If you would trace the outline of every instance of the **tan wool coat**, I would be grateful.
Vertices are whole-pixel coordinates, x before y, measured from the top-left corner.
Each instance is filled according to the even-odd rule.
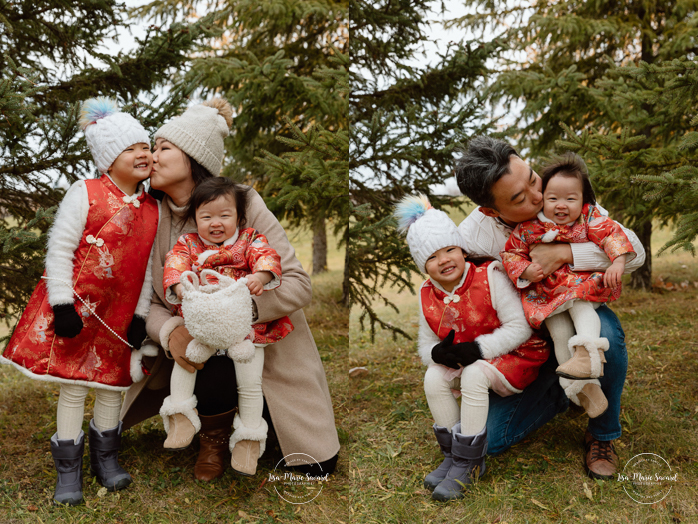
[[[282,286],[254,297],[258,316],[257,322],[266,322],[288,315],[295,329],[281,341],[266,347],[262,388],[283,455],[294,453],[307,453],[320,463],[333,457],[340,449],[327,381],[319,354],[302,309],[310,302],[312,293],[310,279],[297,259],[283,228],[268,209],[257,192],[252,190],[248,193],[249,199],[246,227],[254,228],[267,237],[269,244],[280,254],[282,269]],[[169,303],[165,301],[162,283],[165,258],[179,235],[197,231],[193,221],[181,226],[177,216],[171,211],[169,198],[165,195],[161,208],[161,215],[154,247],[152,273],[155,292],[146,326],[149,337],[160,345],[159,333],[163,324],[173,316]],[[158,414],[162,401],[169,393],[169,380],[174,361],[162,350],[154,361],[147,362],[151,374],[128,389],[120,415],[126,428]]]

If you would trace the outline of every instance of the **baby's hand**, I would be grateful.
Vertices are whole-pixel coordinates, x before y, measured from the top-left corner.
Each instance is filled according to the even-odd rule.
[[[541,265],[537,263],[531,263],[526,269],[520,276],[521,279],[527,280],[531,282],[538,282],[543,279],[545,275],[543,269]]]
[[[268,283],[273,279],[273,274],[268,271],[261,271],[247,276],[247,286],[251,294],[256,296],[260,296],[264,290],[264,286]]]
[[[625,267],[625,256],[618,256],[615,260],[611,265],[606,271],[604,275],[604,286],[612,288],[616,288],[621,282],[621,278],[623,274]]]
[[[247,276],[247,286],[249,291],[251,295],[260,296],[263,292],[264,285],[258,275],[254,274]]]
[[[183,289],[182,284],[178,283],[174,285],[173,284],[172,289],[173,291],[179,300],[181,301],[183,296]]]

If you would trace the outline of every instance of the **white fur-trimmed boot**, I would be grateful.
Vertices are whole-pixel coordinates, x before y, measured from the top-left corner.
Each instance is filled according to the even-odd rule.
[[[231,466],[237,473],[247,476],[253,476],[256,472],[257,462],[264,452],[267,438],[268,426],[265,420],[261,418],[261,422],[258,427],[253,429],[244,426],[238,413],[236,414],[233,424],[234,431],[230,438]]]
[[[168,436],[163,445],[164,449],[178,450],[186,448],[192,441],[194,436],[201,428],[201,423],[196,409],[197,401],[196,396],[193,395],[189,398],[183,401],[177,402],[173,402],[171,394],[163,402],[160,412],[163,422],[164,428]]]
[[[595,340],[579,335],[577,335],[569,339],[568,345],[571,353],[574,353],[573,357],[559,366],[556,370],[557,375],[568,379],[575,380],[594,379],[603,376],[603,365],[606,361],[604,353],[609,347],[608,339],[604,338],[599,338]]]
[[[608,402],[603,392],[597,379],[585,380],[582,381],[560,378],[560,384],[568,398],[577,405],[583,407],[590,418],[595,418],[603,414],[608,409]]]

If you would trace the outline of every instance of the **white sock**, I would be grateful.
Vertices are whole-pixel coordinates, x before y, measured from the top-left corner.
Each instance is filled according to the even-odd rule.
[[[71,384],[62,384],[59,397],[57,409],[57,438],[61,440],[72,439],[76,442],[81,430],[84,417],[84,412],[85,400],[89,390],[86,386]]]
[[[94,419],[95,425],[100,432],[112,429],[118,426],[122,400],[121,392],[96,388],[95,393],[96,397],[94,411]]]

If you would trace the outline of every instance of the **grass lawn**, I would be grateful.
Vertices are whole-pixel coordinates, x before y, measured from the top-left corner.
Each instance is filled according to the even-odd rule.
[[[665,254],[654,260],[654,275],[675,283],[688,282],[687,290],[658,293],[634,292],[625,288],[621,300],[612,306],[623,324],[629,357],[628,375],[623,395],[621,419],[623,435],[615,444],[622,466],[638,453],[656,453],[667,461],[678,479],[668,496],[656,505],[640,505],[628,497],[619,481],[593,481],[583,471],[581,441],[588,419],[584,413],[569,410],[500,456],[487,459],[488,472],[463,500],[446,504],[433,502],[422,484],[424,476],[440,463],[440,453],[431,429],[432,421],[424,396],[422,381],[424,369],[417,355],[415,343],[380,331],[372,343],[368,332],[360,331],[357,311],[352,312],[350,324],[350,366],[366,366],[370,372],[365,377],[351,380],[348,393],[351,403],[350,413],[343,419],[343,427],[351,432],[347,449],[352,495],[352,522],[515,523],[573,522],[620,523],[698,522],[698,368],[698,267],[689,253]],[[385,294],[401,309],[399,315],[377,304],[381,316],[416,336],[418,327],[418,307],[416,297],[407,292],[397,294],[388,289]],[[658,231],[654,240],[657,249],[670,237],[667,231]],[[458,222],[463,213],[455,212],[454,219]]]
[[[266,481],[282,456],[278,447],[267,450],[255,477],[240,477],[228,469],[223,478],[211,483],[203,483],[193,480],[193,469],[198,450],[196,442],[186,450],[172,453],[162,449],[165,434],[158,416],[125,432],[122,441],[121,464],[133,475],[134,483],[128,489],[115,493],[105,493],[89,474],[88,458],[83,466],[85,505],[72,508],[56,507],[51,503],[56,476],[48,442],[55,429],[55,414],[59,391],[58,385],[30,380],[8,366],[0,366],[0,522],[4,524],[17,522],[46,523],[108,523],[307,522],[339,522],[348,518],[351,493],[345,431],[339,431],[343,443],[338,470],[313,502],[296,506],[285,502]],[[348,315],[346,309],[340,307],[343,253],[332,240],[330,246],[329,272],[313,278],[314,300],[305,310],[326,370],[337,415],[337,426],[343,426],[348,387],[345,370],[348,350]],[[304,267],[309,267],[311,256],[310,234],[306,232],[290,232],[289,237]],[[83,426],[85,432],[91,415],[94,397],[91,392]]]

